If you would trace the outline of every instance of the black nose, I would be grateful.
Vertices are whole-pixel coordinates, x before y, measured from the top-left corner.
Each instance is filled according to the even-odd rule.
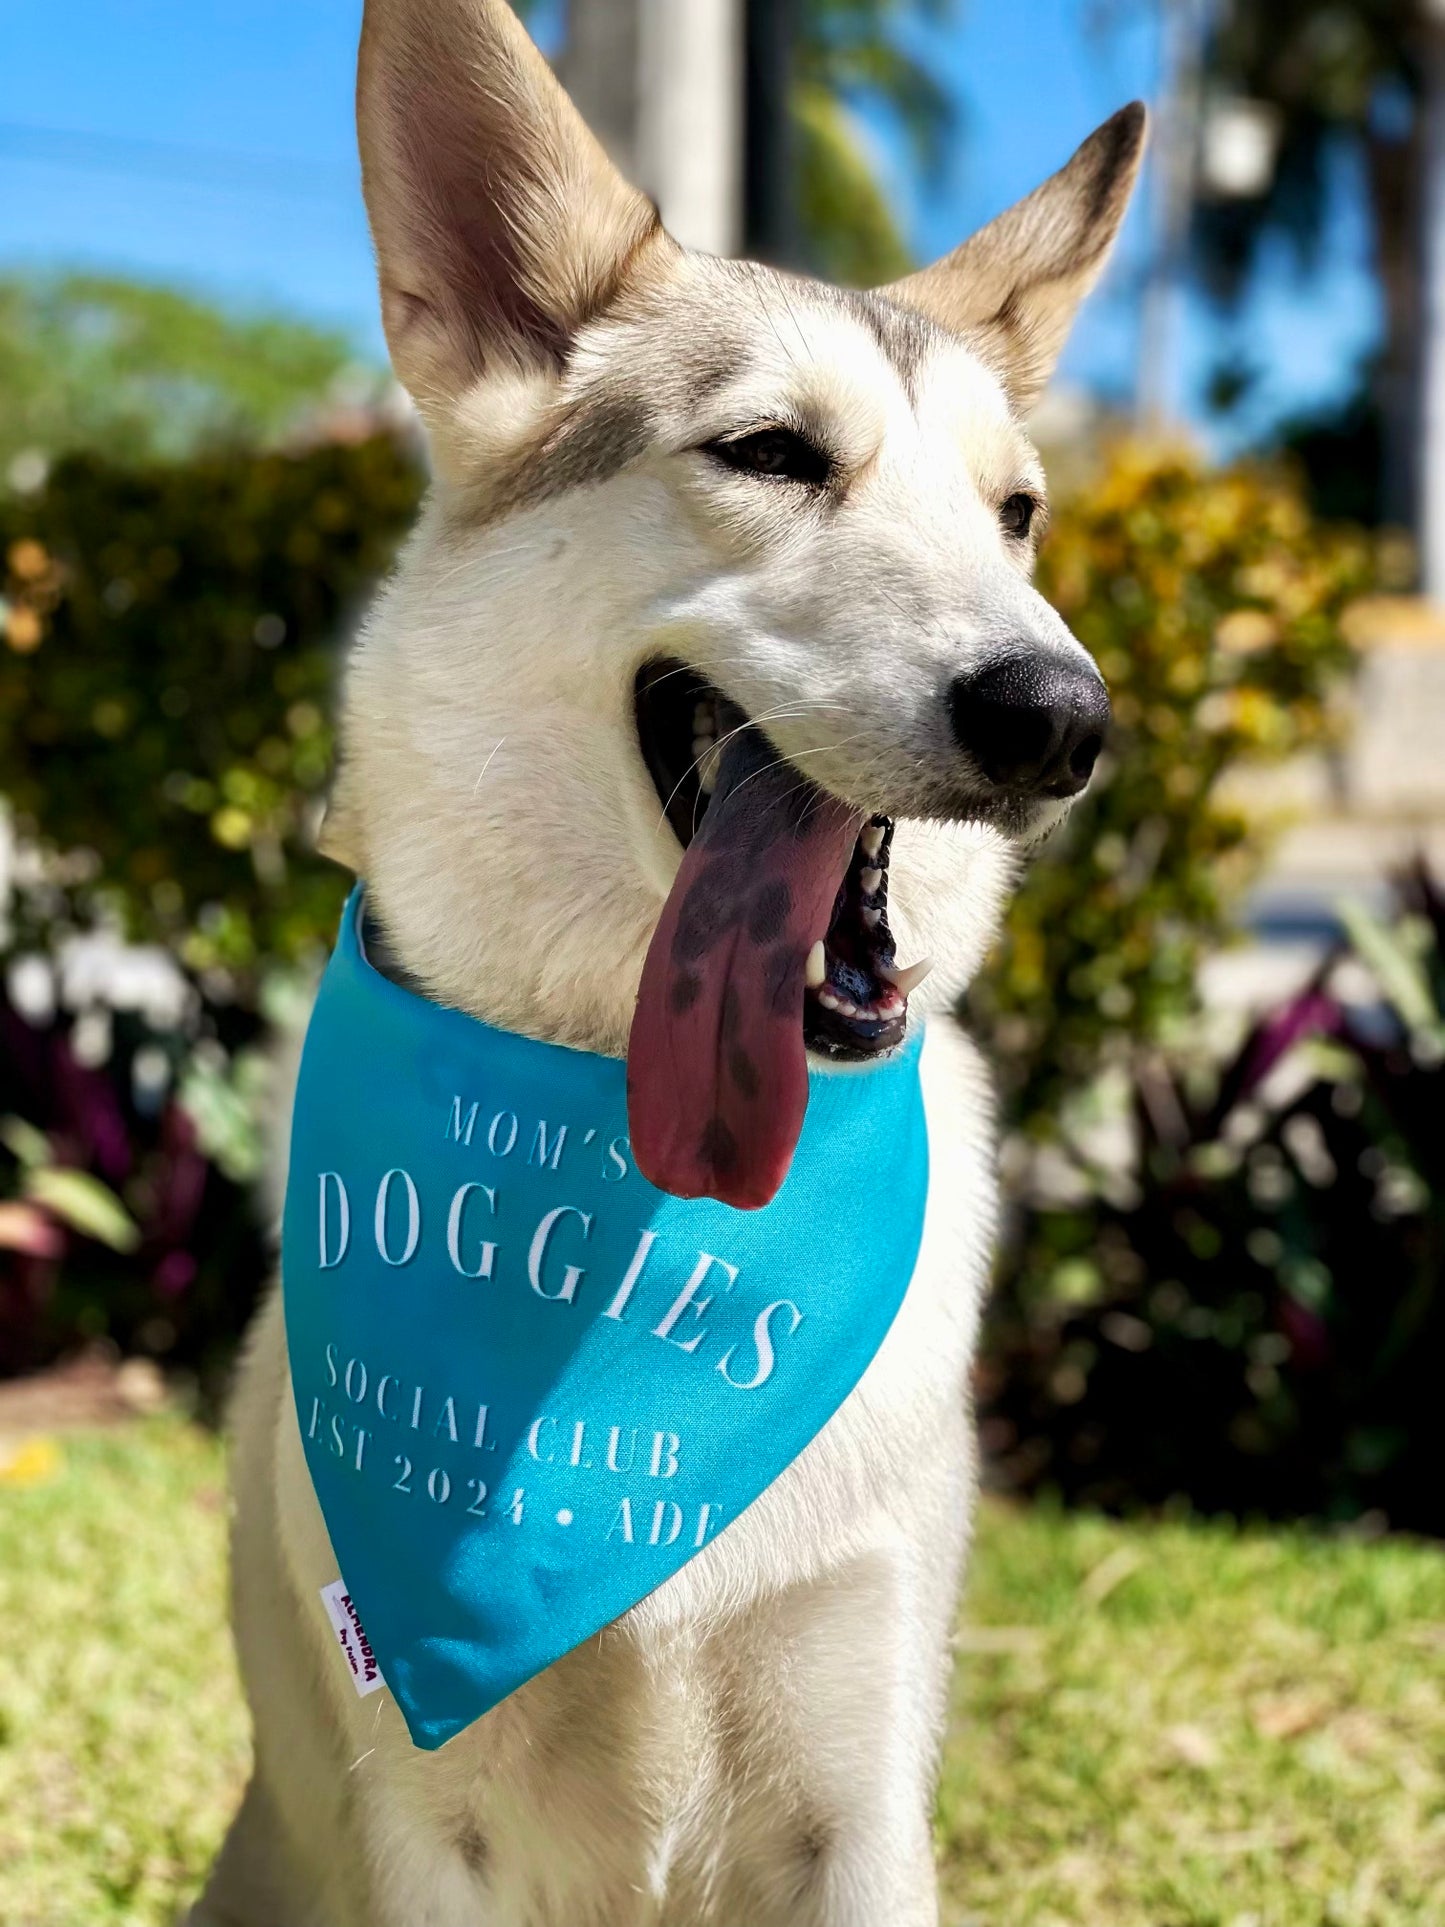
[[[959,678],[950,691],[952,722],[959,743],[992,782],[1013,789],[1063,798],[1075,795],[1089,783],[1111,715],[1105,685],[1091,665],[1030,654],[999,658],[973,675]]]

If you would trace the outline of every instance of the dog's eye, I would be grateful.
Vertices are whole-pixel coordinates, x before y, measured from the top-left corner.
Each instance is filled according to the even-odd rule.
[[[785,428],[769,428],[732,439],[719,439],[705,445],[705,452],[724,465],[742,473],[820,486],[828,480],[831,467],[828,457],[802,436]]]
[[[1006,499],[999,512],[1000,524],[1008,535],[1022,538],[1028,535],[1038,506],[1037,498],[1025,492],[1016,492]]]

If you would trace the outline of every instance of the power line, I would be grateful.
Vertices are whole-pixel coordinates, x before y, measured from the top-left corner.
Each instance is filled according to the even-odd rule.
[[[238,192],[357,205],[356,179],[342,171],[313,161],[106,134],[0,121],[0,157],[106,173],[171,180],[183,184],[217,186]]]

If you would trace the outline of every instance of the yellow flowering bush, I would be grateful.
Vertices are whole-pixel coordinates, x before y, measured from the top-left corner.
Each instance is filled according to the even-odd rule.
[[[0,495],[0,792],[26,833],[61,851],[92,851],[98,883],[136,935],[166,941],[192,970],[224,969],[248,1002],[268,958],[292,959],[330,940],[346,880],[312,852],[309,833],[331,770],[330,710],[338,641],[390,557],[418,502],[422,480],[413,458],[389,437],[291,454],[223,450],[182,463],[127,466],[95,454],[67,457],[33,496]]]
[[[97,893],[119,906],[132,933],[169,944],[195,992],[188,1030],[159,1038],[121,1018],[104,1080],[84,1084],[93,1115],[59,1115],[57,1095],[81,1087],[27,1050],[11,1050],[0,1115],[29,1121],[72,1160],[71,1207],[87,1176],[111,1186],[142,1240],[139,1257],[38,1209],[21,1139],[0,1144],[0,1310],[1,1366],[36,1363],[84,1334],[199,1361],[235,1334],[256,1275],[238,1154],[228,1164],[179,1102],[141,1107],[132,1067],[165,1056],[171,1090],[194,1094],[202,1044],[213,1112],[240,1101],[239,1065],[263,1024],[259,993],[270,963],[306,957],[330,941],[347,879],[313,854],[309,832],[329,775],[336,648],[415,510],[422,479],[406,451],[384,438],[290,455],[225,450],[178,464],[129,467],[94,454],[66,459],[34,496],[0,495],[0,791],[25,834],[64,854],[73,887],[49,879],[8,902],[7,954],[43,953],[92,911]],[[1221,798],[1219,778],[1242,762],[1275,759],[1328,737],[1332,690],[1350,665],[1340,614],[1373,583],[1368,538],[1318,526],[1285,480],[1262,470],[1209,471],[1187,454],[1119,448],[1094,486],[1063,506],[1042,560],[1041,585],[1098,661],[1111,687],[1118,726],[1098,779],[1061,838],[1031,868],[975,1007],[1006,1073],[1016,1117],[1037,1136],[1111,1057],[1160,1040],[1192,1008],[1197,963],[1228,929],[1230,907],[1260,856],[1261,835]],[[1023,1238],[995,1302],[1034,1340],[1031,1305],[1055,1290],[1059,1257],[1102,1250],[1106,1228],[1092,1219]],[[110,1169],[115,1114],[127,1119],[130,1179]],[[71,1053],[67,1018],[44,1032],[46,1051]],[[0,1030],[23,1036],[0,985]],[[995,1319],[993,1354],[1015,1356],[1003,1329]]]
[[[1092,484],[1061,506],[1041,559],[1039,585],[1096,659],[1110,687],[1116,725],[1094,786],[1061,834],[1033,864],[1013,907],[1002,948],[974,997],[975,1013],[993,1042],[1018,1122],[1035,1137],[1049,1134],[1065,1096],[1136,1042],[1158,1043],[1193,1008],[1198,964],[1228,933],[1231,910],[1263,855],[1264,832],[1219,795],[1220,778],[1241,764],[1273,761],[1328,740],[1333,728],[1333,695],[1351,665],[1340,616],[1375,580],[1375,550],[1365,533],[1319,525],[1288,477],[1260,466],[1212,470],[1188,451],[1122,444]]]
[[[88,848],[135,931],[171,942],[194,969],[222,966],[250,978],[269,956],[293,957],[329,936],[343,879],[309,854],[307,828],[330,772],[330,691],[338,632],[387,561],[420,493],[417,470],[391,441],[289,455],[234,452],[134,470],[91,456],[62,462],[38,496],[0,498],[0,788],[23,821],[58,849]],[[1229,908],[1260,857],[1260,834],[1217,795],[1219,777],[1242,762],[1277,759],[1328,735],[1331,690],[1349,665],[1340,613],[1372,585],[1373,551],[1365,535],[1320,527],[1286,479],[1263,469],[1210,470],[1188,453],[1121,445],[1093,484],[1062,507],[1042,558],[1039,583],[1096,658],[1111,687],[1116,723],[1109,754],[1087,798],[1026,878],[997,961],[975,999],[1028,1126],[1043,1129],[1062,1092],[1089,1076],[1121,1041],[1160,1038],[1191,1005],[1197,963],[1227,929]]]

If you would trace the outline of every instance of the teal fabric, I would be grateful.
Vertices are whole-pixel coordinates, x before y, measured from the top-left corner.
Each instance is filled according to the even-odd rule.
[[[508,1034],[398,988],[364,958],[359,890],[349,903],[309,1027],[295,1103],[282,1268],[290,1360],[304,1450],[341,1573],[387,1685],[419,1747],[439,1747],[537,1672],[618,1617],[709,1544],[800,1453],[852,1390],[886,1334],[909,1284],[921,1237],[929,1162],[915,1038],[886,1062],[852,1073],[813,1073],[805,1128],[788,1179],[772,1203],[756,1212],[662,1195],[631,1164],[622,1062]]]

